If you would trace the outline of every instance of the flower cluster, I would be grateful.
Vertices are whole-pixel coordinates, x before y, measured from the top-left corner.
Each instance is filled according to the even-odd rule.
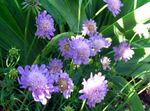
[[[70,58],[73,60],[74,64],[88,64],[88,63],[90,56],[94,56],[104,48],[107,48],[112,44],[96,31],[96,23],[95,21],[90,19],[91,20],[86,20],[83,25],[83,29],[82,31],[83,35],[88,35],[89,37],[89,39],[84,37],[85,36],[78,35],[74,37],[74,36],[70,39],[69,40],[66,36],[63,40],[60,40],[58,44],[59,46],[59,50],[60,50],[63,57],[67,59]]]
[[[18,78],[18,81],[21,86],[21,88],[27,89],[32,92],[32,95],[35,101],[40,102],[44,105],[46,105],[47,101],[47,100],[51,98],[51,94],[55,92],[59,92],[63,93],[64,97],[66,98],[70,97],[70,95],[73,90],[73,86],[74,86],[73,82],[67,73],[61,71],[62,67],[62,64],[60,60],[56,59],[55,59],[51,61],[47,67],[45,64],[43,64],[40,66],[39,66],[35,64],[31,66],[27,65],[24,68],[20,66],[18,67],[18,71],[22,77]],[[60,66],[57,66],[58,65]]]

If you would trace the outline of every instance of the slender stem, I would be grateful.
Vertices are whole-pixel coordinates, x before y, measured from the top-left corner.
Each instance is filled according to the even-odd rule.
[[[80,111],[82,111],[85,105],[86,101],[85,99],[82,103],[82,105],[80,109]]]
[[[129,42],[131,45],[132,40],[133,41],[137,34],[135,33]]]
[[[134,11],[136,9],[137,5],[137,0],[134,0]]]
[[[150,87],[150,84],[148,85],[138,92],[138,94],[140,94],[144,91],[149,87]]]
[[[79,4],[78,13],[78,33],[80,29],[80,22],[81,16],[81,12],[82,0],[79,0]]]
[[[23,107],[28,97],[29,93],[28,91],[24,99],[20,108],[20,111],[24,110],[23,109]]]
[[[107,4],[105,5],[96,12],[93,18],[93,19],[103,11],[107,6]]]
[[[27,13],[26,23],[25,27],[24,36],[24,51],[26,55],[26,49],[27,37],[28,28],[30,16],[31,9],[29,9]],[[25,55],[25,61],[26,63],[26,58],[27,58]]]

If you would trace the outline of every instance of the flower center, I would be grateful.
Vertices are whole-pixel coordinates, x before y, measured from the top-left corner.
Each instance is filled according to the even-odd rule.
[[[38,72],[31,72],[28,77],[29,81],[29,85],[34,88],[36,89],[43,88],[47,85],[47,78],[42,74]]]
[[[41,23],[41,29],[44,30],[50,30],[50,26],[51,26],[50,22],[47,20],[42,20]]]
[[[88,30],[91,32],[95,30],[95,29],[94,25],[90,24],[89,23]]]
[[[63,78],[59,79],[59,80],[58,84],[61,91],[63,92],[68,88],[68,84],[66,79]]]
[[[64,45],[64,48],[67,53],[69,50],[70,45],[69,44],[67,41]]]

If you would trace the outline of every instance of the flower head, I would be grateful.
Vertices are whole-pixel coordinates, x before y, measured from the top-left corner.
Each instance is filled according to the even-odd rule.
[[[28,88],[32,93],[32,95],[35,101],[39,101],[40,102],[44,105],[47,103],[47,99],[50,99],[51,98],[51,94],[53,91],[53,86],[52,84],[53,82],[48,73],[48,71],[45,65],[41,65],[40,68],[38,65],[34,65],[30,66],[26,65],[24,69],[20,66],[18,68],[18,72],[19,72],[21,76],[22,77],[18,78],[18,81],[21,86],[21,88],[25,88],[24,89]]]
[[[95,104],[101,102],[104,98],[108,90],[107,80],[105,80],[105,78],[99,71],[99,73],[93,76],[91,73],[91,76],[86,82],[85,78],[83,82],[82,81],[83,86],[84,86],[82,90],[79,91],[79,93],[83,93],[84,94],[80,96],[80,99],[85,100],[86,100],[89,107],[95,107]]]
[[[134,53],[134,52],[131,48],[129,44],[126,42],[122,42],[118,45],[120,46],[117,46],[113,47],[113,49],[115,54],[114,55],[116,61],[121,59],[126,62],[131,59]]]
[[[104,71],[105,70],[106,70],[110,68],[109,64],[110,66],[110,62],[111,60],[107,57],[102,57],[100,61],[102,65]]]
[[[96,22],[93,20],[92,19],[84,21],[82,29],[82,34],[85,35],[90,35],[95,33],[97,28],[96,26]]]
[[[93,55],[96,55],[97,52],[101,52],[99,51],[103,48],[108,48],[111,44],[111,43],[100,35],[101,34],[95,33],[94,35],[90,37],[90,39],[92,46],[92,51],[93,49],[92,53],[93,51]]]
[[[50,73],[57,73],[61,72],[62,68],[63,68],[63,64],[61,60],[54,58],[56,59],[51,60],[49,63],[48,68]]]
[[[123,5],[120,0],[102,0],[107,3],[108,7],[108,8],[112,13],[115,18],[118,14],[119,14],[121,10],[120,9]]]
[[[51,38],[52,35],[53,37],[55,30],[54,25],[54,21],[52,17],[50,17],[52,16],[46,13],[48,12],[45,11],[40,13],[39,11],[37,18],[36,16],[36,21],[37,31],[35,32],[35,36],[38,36],[42,38],[48,37],[46,38],[50,40]]]
[[[77,36],[73,38],[72,39],[70,42],[70,51],[69,52],[73,60],[74,64],[83,64],[81,63],[86,64],[87,64],[90,56],[91,54],[90,42],[86,39],[81,37],[82,36]]]
[[[71,93],[73,90],[73,86],[74,86],[73,82],[71,78],[68,77],[70,76],[66,73],[64,72],[60,72],[62,73],[59,73],[59,77],[55,79],[55,84],[56,84],[55,88],[55,92],[59,92],[63,93],[63,94],[66,99],[70,97]]]
[[[63,40],[59,40],[58,46],[59,44],[59,50],[61,51],[62,57],[63,55],[66,59],[70,58],[69,52],[70,46],[70,41],[66,36]]]
[[[139,35],[141,38],[142,36],[142,35],[146,38],[150,37],[149,30],[149,28],[150,24],[140,24],[142,23],[138,24],[133,28],[133,31]]]

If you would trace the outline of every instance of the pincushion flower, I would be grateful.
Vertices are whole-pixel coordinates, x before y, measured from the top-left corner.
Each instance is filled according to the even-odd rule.
[[[61,72],[62,68],[63,68],[63,64],[61,60],[54,58],[54,59],[50,61],[48,66],[49,72],[50,73],[57,73]]]
[[[120,9],[123,5],[121,1],[119,0],[103,0],[106,4],[107,2],[108,8],[112,13],[115,18],[118,14],[119,14],[121,10]]]
[[[90,35],[95,33],[97,29],[96,24],[97,23],[93,20],[92,19],[84,21],[82,28],[82,34],[85,35]]]
[[[48,71],[45,65],[37,66],[39,65],[34,65],[30,66],[26,65],[24,68],[20,66],[18,68],[18,72],[19,72],[21,76],[22,77],[18,78],[18,81],[21,86],[21,88],[28,89],[32,92],[32,95],[35,101],[40,102],[44,105],[46,105],[47,101],[47,99],[50,99],[51,98],[51,94],[54,90],[53,88],[53,84],[52,84],[53,82],[49,75]]]
[[[92,48],[93,56],[95,56],[97,52],[101,52],[99,51],[103,48],[108,48],[111,44],[111,43],[100,35],[101,34],[95,33],[94,35],[90,37],[91,45],[92,43]]]
[[[102,65],[104,71],[105,70],[106,70],[110,68],[110,65],[109,67],[111,60],[107,57],[102,57],[100,61]]]
[[[142,37],[142,35],[146,38],[150,37],[149,29],[150,25],[150,24],[144,24],[140,23],[136,25],[133,29],[133,31],[141,37]]]
[[[54,25],[54,21],[52,17],[50,17],[52,16],[46,13],[48,12],[44,11],[40,13],[41,12],[39,12],[36,18],[36,22],[37,30],[35,33],[35,36],[37,36],[41,38],[45,38],[45,37],[50,40],[51,38],[52,35],[53,37],[55,30]]]
[[[63,40],[59,40],[58,45],[59,45],[59,49],[61,52],[62,56],[66,59],[70,58],[69,52],[70,46],[70,41],[66,36]]]
[[[84,87],[83,88],[83,89],[78,92],[83,94],[82,95],[81,94],[80,99],[85,100],[87,101],[87,105],[90,107],[95,107],[96,102],[97,103],[100,103],[104,98],[108,90],[108,87],[107,80],[105,80],[105,78],[99,71],[99,73],[94,75],[93,77],[92,73],[90,77],[86,82],[85,78],[82,83]]]
[[[121,59],[125,62],[126,62],[131,59],[134,53],[134,52],[131,48],[129,44],[126,42],[122,42],[118,45],[120,46],[117,46],[113,47],[115,60],[118,61],[116,60],[121,60]]]
[[[87,64],[90,56],[91,55],[91,51],[90,44],[89,40],[86,39],[80,36],[76,36],[75,38],[74,36],[70,42],[70,51],[69,52],[73,60],[74,64],[79,64],[79,65],[83,63],[83,64]]]
[[[59,73],[59,77],[57,78],[55,78],[55,84],[56,84],[55,88],[55,92],[61,92],[64,96],[67,100],[70,96],[71,94],[71,93],[73,90],[74,85],[72,79],[68,77],[70,76],[66,73],[64,72],[60,72],[62,73]]]

